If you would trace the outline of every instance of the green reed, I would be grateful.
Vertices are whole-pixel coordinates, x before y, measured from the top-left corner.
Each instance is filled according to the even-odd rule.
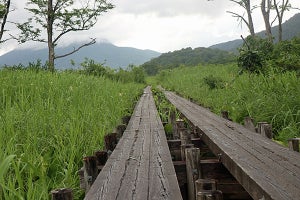
[[[124,84],[116,82],[103,78],[87,76],[64,72],[58,73],[1,70],[0,76],[0,166],[6,166],[0,169],[0,199],[48,199],[51,190],[64,187],[74,188],[75,199],[82,198],[82,193],[79,188],[79,181],[77,172],[82,165],[82,157],[93,154],[93,152],[103,147],[103,138],[106,133],[111,131],[120,122],[120,118],[132,110],[133,104],[142,91],[143,85],[130,83]]]

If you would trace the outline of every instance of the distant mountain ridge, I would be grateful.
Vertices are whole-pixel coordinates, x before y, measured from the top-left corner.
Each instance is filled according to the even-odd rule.
[[[231,52],[221,50],[217,49],[207,48],[201,47],[193,49],[190,47],[162,54],[158,57],[154,58],[147,62],[141,65],[145,70],[148,75],[154,75],[158,73],[162,70],[171,69],[182,66],[195,66],[199,64],[220,64],[229,63],[235,61],[236,59],[235,55]]]
[[[300,37],[300,13],[296,14],[288,20],[282,24],[283,32],[283,40],[287,40],[292,39],[292,38],[297,36]],[[237,39],[235,40],[226,42],[213,45],[208,48],[210,48],[217,49],[234,52],[237,52],[237,48],[241,46],[243,43],[242,39]],[[278,34],[278,26],[273,26],[271,32],[272,30],[273,35],[275,38],[275,42],[277,42]],[[262,31],[255,34],[263,38],[266,37],[266,31]]]
[[[161,55],[161,53],[155,51],[149,50],[142,50],[134,48],[128,47],[119,47],[107,42],[102,42],[83,48],[79,51],[67,57],[56,60],[56,68],[59,69],[78,68],[80,63],[84,62],[84,58],[88,58],[100,63],[105,63],[105,65],[114,68],[125,68],[131,64],[135,65],[139,65],[144,63],[157,56]],[[21,63],[26,66],[30,62],[35,62],[39,59],[44,63],[46,62],[48,50],[45,48],[41,49],[24,49],[14,50],[5,54],[0,57],[0,66],[7,65],[17,65]],[[58,55],[72,51],[74,46],[79,46],[75,44],[71,44],[66,47],[58,48],[55,50]],[[76,63],[75,67],[71,65],[71,59]]]

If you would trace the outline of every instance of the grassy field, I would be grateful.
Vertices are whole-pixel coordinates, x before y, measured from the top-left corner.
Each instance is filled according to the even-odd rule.
[[[49,194],[52,189],[66,187],[74,189],[75,199],[81,198],[82,193],[79,188],[79,180],[76,172],[81,168],[83,156],[91,155],[94,151],[102,148],[104,134],[112,130],[120,121],[121,117],[130,112],[136,99],[142,91],[143,85],[133,84],[123,84],[106,79],[63,72],[54,74],[45,72],[18,71],[0,70],[0,77],[0,178],[0,199],[46,199],[50,198]]]
[[[242,123],[244,117],[249,116],[253,117],[257,121],[266,121],[272,124],[275,134],[275,138],[286,144],[288,138],[300,137],[300,83],[299,78],[294,72],[278,73],[271,69],[268,74],[264,75],[246,74],[239,75],[239,69],[234,64],[230,65],[217,65],[190,67],[182,67],[169,71],[164,71],[154,78],[157,83],[168,89],[175,91],[184,96],[193,99],[205,107],[207,107],[217,114],[222,110],[227,110],[234,121]]]

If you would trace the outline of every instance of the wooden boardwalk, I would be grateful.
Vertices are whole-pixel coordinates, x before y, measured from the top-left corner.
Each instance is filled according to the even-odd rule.
[[[158,199],[163,200],[178,200],[182,199],[175,172],[171,158],[163,126],[157,112],[150,88],[151,87],[147,87],[144,92],[140,100],[137,104],[126,130],[120,140],[107,162],[84,199],[89,200],[127,200],[131,199],[142,200]]]
[[[222,118],[199,106],[171,92],[164,91],[166,97],[189,121],[200,129],[202,134],[201,138],[208,146],[213,153],[218,156],[220,160],[224,165],[254,199],[267,200],[271,199],[282,200],[300,200],[300,154],[283,147],[272,141],[254,132],[247,130],[242,126]]]

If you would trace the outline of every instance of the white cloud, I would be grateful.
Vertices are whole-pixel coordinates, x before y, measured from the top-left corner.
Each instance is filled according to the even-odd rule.
[[[95,27],[88,31],[72,33],[62,39],[61,44],[65,45],[69,43],[75,42],[85,41],[92,37],[96,37],[97,41],[106,40],[120,46],[129,46],[144,49],[151,49],[162,52],[172,51],[178,49],[189,47],[209,46],[218,43],[239,38],[241,34],[246,35],[248,34],[246,27],[240,28],[235,18],[225,12],[229,10],[243,14],[243,10],[235,4],[227,0],[215,0],[211,1],[203,0],[150,0],[146,1],[136,0],[112,0],[112,3],[116,5],[114,9],[100,16],[99,20]],[[21,21],[26,19],[27,12],[23,9],[26,1],[16,1],[14,4],[15,11],[10,14],[10,21]],[[254,10],[254,20],[256,31],[260,31],[265,27],[259,9]],[[0,54],[10,50],[16,46],[16,42],[11,41],[0,47]],[[295,7],[300,7],[300,0],[290,0]],[[297,11],[293,11],[286,13],[285,20],[294,15]],[[22,45],[22,47],[33,46],[33,43]],[[251,3],[259,3],[261,0],[252,0]],[[11,33],[16,33],[15,29],[10,27]],[[43,45],[35,43],[35,46],[41,47]]]
[[[138,15],[140,14],[151,13],[156,15],[159,17],[166,17],[182,15],[192,15],[202,13],[200,14],[212,17],[217,17],[224,9],[224,7],[228,7],[229,3],[225,0],[217,0],[216,2],[212,2],[207,0],[165,0],[161,1],[155,0],[148,1],[134,0],[124,0],[122,1],[116,1],[116,7],[120,12],[129,13],[133,13]]]

